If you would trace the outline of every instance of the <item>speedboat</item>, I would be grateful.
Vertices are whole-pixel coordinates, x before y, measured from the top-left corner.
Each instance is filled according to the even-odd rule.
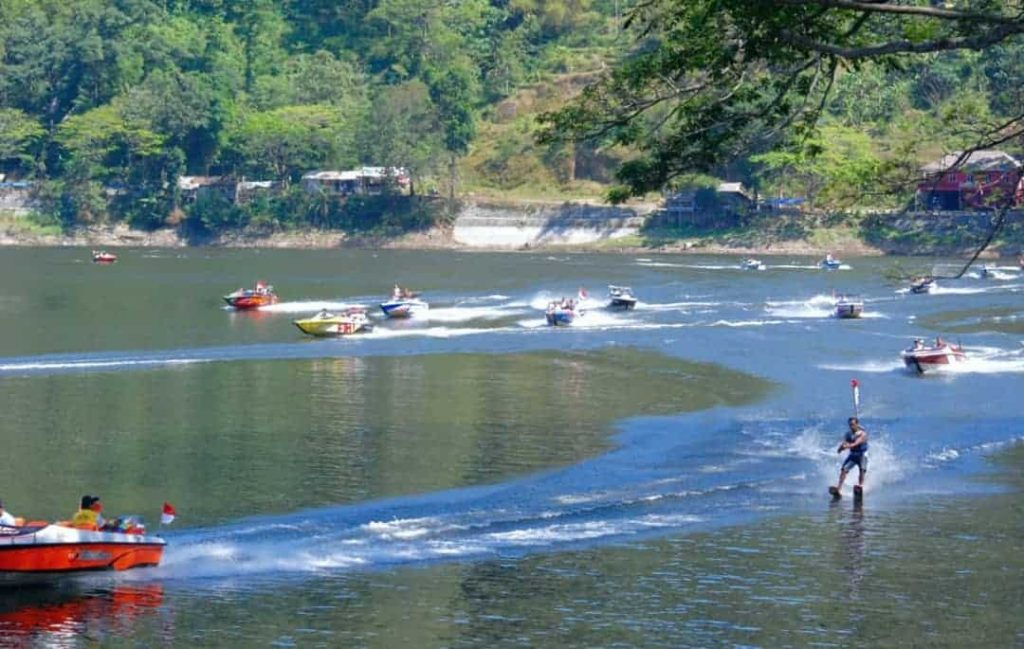
[[[136,519],[122,519],[122,531],[111,531],[79,529],[62,524],[39,521],[16,527],[0,526],[0,581],[17,581],[37,575],[57,575],[91,571],[120,570],[159,565],[166,542],[162,538],[146,535],[144,526]]]
[[[922,374],[950,368],[952,366],[966,361],[967,357],[961,345],[952,345],[937,338],[935,345],[925,346],[922,339],[916,339],[911,347],[902,351],[902,357],[907,368]]]
[[[277,303],[278,298],[274,292],[273,287],[267,285],[262,281],[258,281],[253,289],[240,288],[230,294],[223,297],[226,303],[232,307],[240,310],[255,309]]]
[[[979,267],[978,273],[978,277],[982,279],[992,279],[996,277],[995,271],[984,264]]]
[[[106,251],[92,251],[92,260],[94,263],[107,264],[113,263],[117,261],[117,255]]]
[[[761,260],[750,258],[741,263],[741,268],[744,270],[756,270],[760,271],[765,269],[765,264]]]
[[[577,304],[576,300],[564,298],[563,299],[550,302],[545,312],[546,323],[550,326],[570,326],[578,315],[582,315],[583,311],[577,309]]]
[[[396,285],[392,294],[391,299],[380,304],[380,307],[386,317],[391,318],[409,318],[426,311],[430,309],[428,303],[420,299],[418,294],[402,288]]]
[[[819,263],[819,267],[828,270],[834,270],[839,269],[842,264],[841,260],[834,258],[830,253]]]
[[[608,308],[622,310],[630,310],[635,308],[637,300],[630,287],[609,285],[609,303]]]
[[[929,294],[934,287],[935,278],[927,276],[913,279],[909,290],[913,293],[918,294]]]
[[[834,314],[836,318],[847,319],[860,318],[863,312],[863,300],[855,297],[843,295],[838,298],[835,303],[835,309]]]
[[[369,332],[373,328],[364,309],[360,307],[352,307],[339,314],[334,314],[324,310],[309,318],[292,321],[304,334],[321,337],[348,335],[363,332]]]

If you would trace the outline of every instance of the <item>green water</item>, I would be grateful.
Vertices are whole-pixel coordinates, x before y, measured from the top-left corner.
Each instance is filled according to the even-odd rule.
[[[0,497],[18,516],[68,517],[83,492],[101,494],[109,514],[142,513],[152,522],[162,501],[171,499],[179,511],[161,568],[0,591],[0,647],[174,646],[419,647],[846,647],[851,646],[1024,647],[1024,528],[1019,357],[1015,326],[991,326],[1019,314],[1014,290],[928,302],[893,299],[878,262],[855,260],[855,273],[825,275],[804,259],[779,272],[740,273],[734,260],[625,257],[326,251],[123,250],[118,264],[100,268],[75,249],[24,249],[0,253]],[[834,432],[848,411],[848,373],[821,367],[837,361],[864,364],[867,414],[877,455],[865,505],[829,504],[822,486],[835,475]],[[290,323],[323,302],[374,305],[398,280],[428,294],[432,320],[393,324],[374,314],[375,332],[359,339],[307,340]],[[931,382],[884,369],[918,326],[989,337],[964,342],[997,350],[982,373]],[[612,283],[632,284],[643,302],[630,314],[589,313],[591,325],[555,330],[543,327],[542,307],[550,297]],[[812,316],[830,290],[842,283],[866,293],[874,318],[846,324]],[[252,314],[225,311],[220,296],[259,277],[275,285],[283,299],[277,310]],[[928,402],[924,414],[906,405]]]

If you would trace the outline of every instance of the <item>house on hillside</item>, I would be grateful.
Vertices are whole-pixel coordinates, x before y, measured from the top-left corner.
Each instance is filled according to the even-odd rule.
[[[215,194],[220,196],[225,200],[231,203],[235,203],[238,182],[233,178],[225,176],[180,176],[177,181],[182,204],[193,203],[201,197]]]
[[[399,167],[362,167],[358,169],[343,171],[314,171],[304,174],[302,178],[303,187],[309,192],[320,191],[337,196],[382,194],[388,182],[392,182],[402,191],[409,187],[410,179],[406,170]]]
[[[962,152],[954,152],[921,168],[923,179],[918,185],[915,200],[917,209],[953,211],[993,208],[1008,205],[1012,207],[1024,204],[1024,185],[1021,162],[1005,152],[997,150],[981,150],[972,152],[965,157]]]
[[[739,224],[743,216],[751,212],[756,204],[739,182],[724,182],[716,188],[686,189],[665,197],[662,220],[664,224],[679,227],[688,225],[700,228],[721,228],[734,227]]]

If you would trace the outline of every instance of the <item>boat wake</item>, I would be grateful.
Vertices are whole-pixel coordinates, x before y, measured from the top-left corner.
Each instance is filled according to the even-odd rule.
[[[837,422],[757,418],[716,424],[711,416],[697,416],[698,422],[680,432],[680,421],[647,420],[617,450],[577,465],[506,483],[344,506],[331,506],[288,514],[247,519],[233,524],[168,533],[164,562],[159,568],[127,574],[124,579],[186,580],[243,577],[287,573],[313,574],[388,568],[392,566],[517,556],[712,529],[771,514],[822,508],[826,486],[835,483],[844,454],[837,453]],[[870,470],[867,488],[873,509],[905,506],[908,495],[993,488],[953,479],[966,463],[984,467],[983,456],[1024,438],[1019,432],[1008,441],[1005,421],[989,421],[981,425],[937,419],[879,421],[868,417]],[[856,471],[845,487],[851,489]]]

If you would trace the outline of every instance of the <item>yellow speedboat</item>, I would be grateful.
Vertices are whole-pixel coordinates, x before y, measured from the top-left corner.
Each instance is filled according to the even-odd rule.
[[[304,333],[313,336],[323,337],[347,335],[372,331],[372,326],[364,308],[352,307],[339,314],[330,313],[326,309],[309,318],[294,321],[295,325]]]

